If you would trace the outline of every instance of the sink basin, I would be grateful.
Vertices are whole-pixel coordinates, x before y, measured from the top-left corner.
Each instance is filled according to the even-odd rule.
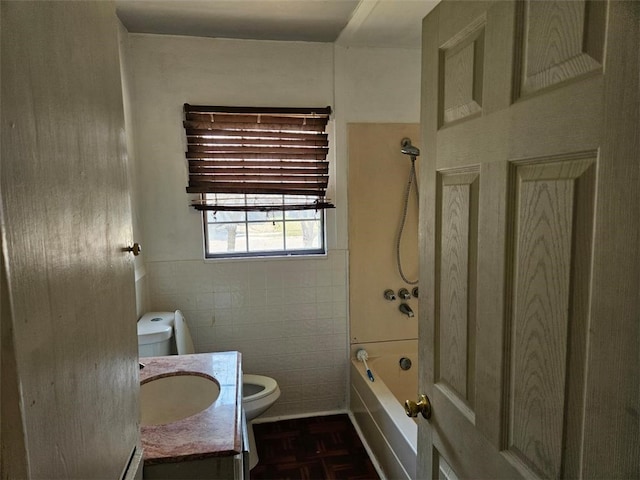
[[[141,425],[159,425],[174,422],[194,415],[208,408],[218,397],[220,393],[220,388],[217,382],[213,378],[187,372],[176,375],[163,376],[154,378],[142,384],[140,390]]]

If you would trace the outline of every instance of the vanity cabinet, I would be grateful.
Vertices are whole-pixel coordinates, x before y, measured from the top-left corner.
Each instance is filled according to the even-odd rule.
[[[249,479],[248,439],[246,422],[242,408],[242,387],[241,354],[237,352],[211,353],[157,357],[145,357],[145,366],[140,373],[141,383],[152,381],[159,377],[190,374],[204,376],[215,379],[220,388],[220,395],[208,408],[194,415],[171,423],[141,426],[141,436],[144,453],[143,479],[204,479]]]
[[[176,480],[183,480],[187,479],[194,480],[201,479],[205,480],[218,479],[242,479],[249,478],[244,476],[243,458],[243,454],[241,453],[233,456],[223,457],[212,457],[199,460],[187,461],[172,463],[165,463],[146,466],[143,469],[143,479]]]
[[[193,480],[201,479],[205,480],[218,479],[249,480],[249,444],[246,420],[243,411],[242,426],[242,452],[235,455],[220,457],[211,457],[198,460],[169,463],[165,463],[145,466],[143,470],[143,479],[148,479],[169,480],[173,479],[180,480],[188,479]]]

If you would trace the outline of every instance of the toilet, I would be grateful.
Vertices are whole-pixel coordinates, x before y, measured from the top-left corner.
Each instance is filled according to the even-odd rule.
[[[137,324],[139,357],[191,354],[195,353],[194,345],[187,324],[181,311],[177,310],[173,312],[148,312],[141,317]],[[258,462],[258,458],[253,431],[252,421],[271,407],[280,396],[280,390],[276,381],[272,378],[260,375],[243,374],[243,408],[247,422],[249,442],[250,468],[254,467]]]

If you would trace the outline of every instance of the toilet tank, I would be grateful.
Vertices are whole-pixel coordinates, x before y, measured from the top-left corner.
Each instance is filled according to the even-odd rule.
[[[148,312],[141,317],[137,324],[139,357],[158,356],[171,355],[171,339],[173,335],[173,328],[175,316],[175,312]]]

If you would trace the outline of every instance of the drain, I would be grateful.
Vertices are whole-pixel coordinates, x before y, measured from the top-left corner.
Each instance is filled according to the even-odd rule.
[[[406,357],[402,357],[399,361],[400,368],[405,371],[410,369],[412,365],[412,361],[408,358]]]

